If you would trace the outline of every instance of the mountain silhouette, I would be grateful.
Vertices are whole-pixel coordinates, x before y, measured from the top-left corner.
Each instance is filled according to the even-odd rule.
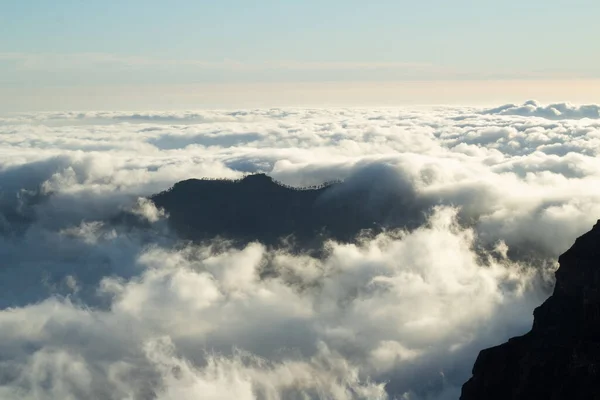
[[[531,331],[522,336],[511,339],[506,343],[480,352],[473,369],[473,376],[462,388],[461,400],[526,400],[539,399],[550,400],[575,399],[579,400],[600,399],[600,220],[591,231],[578,238],[573,246],[558,258],[560,266],[556,273],[556,282],[553,294],[539,307],[534,310],[534,322]]]
[[[418,226],[422,221],[421,213],[415,213],[409,196],[400,192],[385,192],[368,180],[337,182],[306,188],[295,188],[280,184],[265,174],[254,174],[239,180],[190,179],[176,183],[172,188],[151,197],[156,206],[167,211],[170,226],[182,237],[190,240],[201,241],[219,237],[242,243],[257,241],[270,246],[276,246],[284,243],[305,249],[319,247],[328,239],[346,242],[353,241],[363,230],[375,234],[388,228]]]

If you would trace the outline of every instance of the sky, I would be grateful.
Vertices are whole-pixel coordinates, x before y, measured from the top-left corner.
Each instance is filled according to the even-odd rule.
[[[600,14],[600,3],[593,0],[472,1],[467,0],[389,1],[328,0],[280,1],[266,0],[250,2],[241,0],[205,1],[179,0],[170,1],[140,0],[94,2],[69,0],[26,0],[0,2],[0,90],[0,110],[81,106],[108,108],[120,98],[126,108],[150,106],[173,108],[191,106],[216,107],[258,105],[309,105],[321,102],[323,90],[333,93],[331,104],[380,105],[411,102],[432,103],[497,101],[493,94],[489,97],[465,93],[456,82],[476,81],[492,86],[504,81],[521,82],[511,93],[515,99],[525,100],[534,96],[540,100],[585,102],[593,100],[600,76],[600,54],[595,50],[600,32],[597,19]],[[420,91],[400,90],[393,94],[373,93],[374,98],[361,102],[362,91],[371,92],[383,82],[420,83],[425,88],[433,82],[442,82],[445,88],[453,86],[446,100],[435,95],[417,96]],[[576,89],[553,84],[535,85],[536,81],[561,82],[575,80],[587,83]],[[196,92],[221,92],[214,101],[208,96],[190,98],[186,88]],[[314,89],[309,96],[292,95],[308,86]],[[174,96],[173,100],[159,102],[161,95]],[[112,94],[99,100],[98,90]],[[135,95],[140,91],[153,91],[150,96]],[[347,90],[358,92],[348,99]],[[325,86],[337,85],[333,92]],[[509,95],[496,95],[510,101]]]

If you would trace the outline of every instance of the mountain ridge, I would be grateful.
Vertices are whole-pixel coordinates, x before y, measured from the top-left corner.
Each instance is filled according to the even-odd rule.
[[[359,183],[337,181],[304,188],[296,188],[281,184],[264,174],[253,174],[238,180],[191,179],[178,182],[169,189],[150,197],[153,203],[167,212],[170,226],[183,238],[198,241],[219,237],[244,243],[255,241],[271,246],[277,246],[291,243],[300,248],[319,248],[328,239],[350,242],[366,231],[376,234],[388,229],[416,226],[423,221],[420,213],[414,213],[411,197],[404,192],[381,191],[374,180],[364,180]],[[410,215],[419,215],[418,220]]]

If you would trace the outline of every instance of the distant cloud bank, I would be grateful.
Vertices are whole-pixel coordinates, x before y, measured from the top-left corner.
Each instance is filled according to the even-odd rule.
[[[544,106],[533,100],[525,102],[522,106],[510,104],[488,110],[483,113],[489,114],[508,115],[533,116],[556,120],[565,119],[581,119],[585,118],[600,119],[600,107],[597,105],[585,105],[577,106],[566,103],[557,103]]]

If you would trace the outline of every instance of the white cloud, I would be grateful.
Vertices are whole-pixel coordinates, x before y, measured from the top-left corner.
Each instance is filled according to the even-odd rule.
[[[600,165],[597,160],[600,125],[596,119],[563,118],[552,120],[467,108],[431,109],[274,109],[266,110],[122,113],[118,112],[18,114],[0,120],[0,257],[6,266],[0,269],[0,397],[9,399],[128,398],[186,399],[201,396],[205,398],[385,398],[386,394],[407,399],[456,399],[458,388],[468,376],[478,350],[528,330],[534,308],[546,296],[556,257],[593,224],[600,214]],[[331,243],[323,258],[268,249],[256,242],[237,249],[222,242],[193,245],[180,243],[165,224],[165,213],[139,197],[163,190],[182,179],[205,176],[234,178],[260,170],[289,185],[310,185],[346,177],[349,185],[371,187],[373,208],[383,193],[399,193],[405,199],[397,211],[422,216],[424,224],[415,230],[390,232],[355,244]],[[130,227],[111,224],[110,219],[123,209],[131,210],[144,224]]]
[[[106,277],[99,285],[101,293],[111,298],[108,309],[88,309],[67,300],[49,298],[40,303],[0,312],[0,349],[18,376],[6,386],[31,396],[38,392],[47,398],[95,397],[107,389],[112,397],[140,391],[143,385],[153,385],[160,398],[198,395],[206,390],[217,398],[236,396],[279,398],[301,393],[327,398],[384,398],[381,382],[389,380],[400,386],[400,393],[423,389],[419,377],[403,378],[407,370],[437,368],[453,370],[452,360],[455,355],[473,360],[470,347],[493,341],[505,324],[523,330],[532,320],[528,314],[514,320],[514,308],[533,305],[538,298],[533,286],[535,274],[516,265],[492,261],[483,269],[472,251],[474,236],[472,230],[462,230],[453,221],[453,210],[441,209],[432,217],[431,226],[394,238],[384,235],[361,246],[333,244],[331,255],[323,260],[299,259],[289,254],[269,254],[261,245],[253,244],[240,251],[213,254],[210,248],[189,247],[180,251],[155,248],[140,251],[136,261],[141,274],[128,280]],[[257,277],[262,264],[268,258],[279,275],[262,280]],[[127,367],[127,381],[115,383],[110,371]],[[235,347],[251,352],[241,359]],[[307,263],[314,273],[305,274]],[[57,368],[61,374],[50,373]]]
[[[587,118],[596,119],[600,118],[600,107],[594,104],[577,106],[566,103],[557,103],[544,106],[533,100],[525,102],[522,106],[510,104],[484,111],[484,113],[490,114],[508,115],[535,116],[552,120],[571,119],[578,119]]]

